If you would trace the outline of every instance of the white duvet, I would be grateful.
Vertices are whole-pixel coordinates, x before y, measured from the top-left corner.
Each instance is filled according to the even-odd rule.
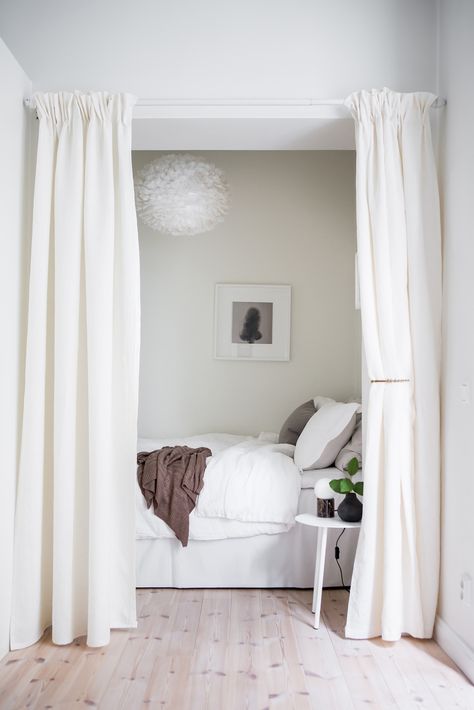
[[[301,484],[301,476],[293,461],[294,446],[270,443],[265,436],[257,438],[223,434],[211,434],[177,439],[141,439],[138,443],[138,451],[151,451],[165,446],[182,445],[193,447],[207,446],[214,454],[208,458],[204,479],[204,486],[195,509],[190,516],[190,539],[208,540],[250,536],[258,534],[276,534],[287,530],[294,524]],[[152,510],[148,510],[137,483],[136,504],[137,538],[175,537],[166,524],[154,515]]]
[[[257,439],[251,439],[236,444],[209,458],[204,476],[204,485],[196,507],[196,516],[222,518],[247,522],[268,522],[284,524],[293,523],[297,508],[301,482],[300,474],[292,459],[295,446],[287,444],[275,444]]]

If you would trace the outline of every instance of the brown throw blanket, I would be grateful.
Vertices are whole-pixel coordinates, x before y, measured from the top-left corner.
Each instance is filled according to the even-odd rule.
[[[189,515],[195,506],[197,497],[204,484],[203,480],[207,457],[212,455],[212,451],[205,447],[195,449],[184,446],[162,448],[151,452],[142,452],[137,455],[137,476],[139,485],[149,509],[153,505],[155,515],[164,521],[173,531],[183,546],[187,546],[189,535]]]

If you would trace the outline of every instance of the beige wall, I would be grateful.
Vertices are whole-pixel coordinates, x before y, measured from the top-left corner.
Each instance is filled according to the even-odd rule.
[[[474,493],[474,475],[472,469],[472,441],[474,429],[474,320],[473,316],[474,290],[473,270],[474,258],[474,95],[471,89],[474,63],[474,3],[470,0],[442,0],[440,16],[440,95],[447,97],[447,106],[441,115],[441,168],[440,172],[444,235],[444,317],[442,443],[443,492],[442,503],[442,554],[439,614],[442,621],[437,627],[438,640],[474,682],[474,518],[472,512]],[[471,599],[461,599],[461,581],[465,574],[472,579]],[[462,384],[468,387],[467,400],[463,395]]]
[[[0,105],[0,327],[3,335],[0,350],[0,443],[1,459],[0,478],[1,482],[0,503],[0,658],[7,652],[9,645],[14,513],[23,384],[23,365],[25,314],[26,309],[27,233],[26,215],[28,204],[28,159],[30,115],[23,105],[23,97],[31,94],[31,83],[0,38],[0,72],[1,82]]]
[[[360,396],[360,318],[354,307],[355,211],[354,152],[212,152],[205,155],[225,171],[232,191],[231,210],[223,223],[209,233],[189,238],[167,236],[151,231],[139,221],[142,288],[142,337],[139,430],[141,435],[170,435],[217,431],[256,433],[262,430],[277,431],[292,408],[316,393],[341,398]],[[289,362],[250,362],[218,361],[213,358],[214,287],[217,282],[291,284],[293,288],[291,358]],[[159,153],[135,152],[135,169],[147,162]]]

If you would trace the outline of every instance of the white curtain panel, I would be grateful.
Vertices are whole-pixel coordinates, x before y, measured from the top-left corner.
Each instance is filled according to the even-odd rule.
[[[24,407],[16,517],[13,606],[11,644],[14,649],[33,644],[51,623],[53,643],[67,644],[80,635],[86,635],[89,646],[101,646],[109,642],[110,629],[136,626],[134,571],[134,500],[139,351],[139,256],[131,161],[131,121],[134,98],[127,95],[62,93],[35,95],[39,129],[34,197]]]
[[[362,325],[370,384],[366,428],[364,517],[352,581],[346,635],[353,638],[381,637],[392,642],[405,633],[422,638],[431,638],[437,602],[439,565],[440,486],[439,401],[441,283],[440,213],[436,171],[431,137],[429,109],[436,96],[425,93],[400,94],[387,89],[355,93],[346,99],[356,123],[357,166],[356,170],[358,254]]]

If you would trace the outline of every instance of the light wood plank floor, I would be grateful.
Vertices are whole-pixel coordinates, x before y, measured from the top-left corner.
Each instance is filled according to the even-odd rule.
[[[86,706],[107,709],[232,710],[294,709],[299,710],[355,710],[371,708],[378,710],[427,710],[474,709],[474,688],[433,641],[417,641],[406,638],[395,644],[380,641],[350,641],[343,637],[347,599],[345,591],[324,591],[321,629],[312,628],[311,592],[294,590],[160,590],[137,591],[139,626],[137,630],[113,632],[110,646],[100,649],[88,649],[82,639],[67,647],[54,646],[47,634],[38,644],[25,650],[11,653],[0,662],[0,709],[7,710],[21,708],[75,708]]]

